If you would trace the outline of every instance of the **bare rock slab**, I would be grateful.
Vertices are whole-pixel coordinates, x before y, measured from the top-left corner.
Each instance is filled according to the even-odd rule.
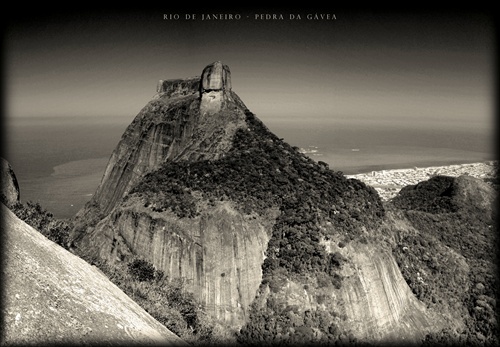
[[[17,218],[3,203],[1,207],[2,219],[1,231],[4,236],[4,255],[3,278],[4,288],[2,301],[4,324],[2,345],[15,345],[63,343],[97,345],[117,345],[128,344],[155,345],[188,345],[158,322],[113,284],[96,268],[47,239],[42,234]]]

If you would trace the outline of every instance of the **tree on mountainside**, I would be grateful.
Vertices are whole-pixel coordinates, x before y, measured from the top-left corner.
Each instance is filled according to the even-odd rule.
[[[67,221],[61,220],[54,217],[53,214],[44,209],[38,202],[27,201],[24,205],[20,201],[10,208],[16,216],[40,232],[50,240],[67,249],[67,244],[71,227]]]

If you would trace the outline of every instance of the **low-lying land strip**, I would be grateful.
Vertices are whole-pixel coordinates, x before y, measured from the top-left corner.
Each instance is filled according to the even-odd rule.
[[[469,175],[477,178],[486,179],[494,179],[496,176],[496,168],[499,162],[493,161],[488,161],[481,163],[463,164],[444,166],[440,166],[420,168],[402,169],[375,171],[367,173],[352,175],[347,175],[348,178],[355,178],[375,188],[378,192],[382,200],[386,201],[397,195],[401,188],[408,185],[413,185],[426,180],[433,176],[441,175],[457,177],[463,175]]]

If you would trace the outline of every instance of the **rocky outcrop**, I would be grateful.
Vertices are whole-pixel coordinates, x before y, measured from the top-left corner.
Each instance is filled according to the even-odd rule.
[[[239,212],[227,201],[205,210],[200,217],[180,219],[170,212],[152,213],[144,208],[142,203],[133,197],[113,211],[109,216],[99,223],[88,238],[86,248],[99,250],[100,257],[109,261],[121,261],[132,255],[138,254],[170,277],[185,279],[186,288],[193,293],[211,316],[236,327],[243,323],[247,314],[247,309],[254,298],[262,278],[261,266],[263,262],[273,218],[254,217],[246,216]]]
[[[231,74],[228,66],[218,61],[206,66],[203,70],[201,80],[201,93],[206,93],[212,91],[231,91]]]
[[[6,206],[11,206],[20,201],[20,194],[18,182],[14,172],[9,162],[3,158],[0,158],[1,172],[1,200]]]
[[[280,316],[292,310],[306,327],[301,332],[329,339],[338,338],[338,326],[363,341],[417,340],[436,327],[435,320],[415,298],[402,276],[389,250],[381,249],[376,242],[367,245],[354,241],[372,232],[381,225],[384,210],[376,191],[356,180],[349,179],[304,156],[268,130],[244,105],[231,88],[229,68],[218,61],[204,68],[197,90],[196,79],[160,81],[157,95],[140,113],[128,128],[112,155],[99,188],[89,203],[77,216],[73,238],[77,247],[86,252],[92,252],[109,261],[126,261],[133,256],[144,258],[171,278],[181,278],[210,315],[237,329],[249,321],[248,338],[271,336],[293,338],[298,326]],[[334,252],[339,252],[347,261],[343,268]],[[352,243],[340,250],[339,242]],[[316,319],[311,318],[309,309],[315,310]],[[287,312],[278,313],[282,303]],[[319,241],[323,238],[330,240],[325,245]],[[283,331],[275,329],[281,323]]]
[[[154,171],[167,161],[188,160],[204,160],[220,158],[230,147],[232,137],[238,128],[245,127],[244,112],[246,108],[237,95],[230,91],[230,74],[228,68],[217,62],[206,67],[203,74],[205,82],[201,83],[202,95],[200,99],[200,78],[160,81],[157,88],[158,94],[141,111],[127,128],[111,156],[100,184],[92,199],[77,215],[74,237],[78,237],[79,231],[84,231],[86,227],[95,223],[111,212],[114,207],[146,173]],[[216,87],[221,89],[204,89],[204,86]]]
[[[157,87],[157,93],[154,98],[169,97],[169,98],[174,97],[184,96],[188,95],[195,94],[199,91],[200,87],[200,77],[195,77],[190,79],[181,79],[159,80]]]
[[[188,345],[154,319],[106,278],[99,270],[47,239],[37,231],[19,219],[2,204],[1,209],[2,221],[1,225],[4,245],[3,285],[2,298],[3,328],[2,345],[57,344],[116,345],[133,344],[150,345],[154,344],[177,345]]]
[[[427,311],[425,305],[416,299],[403,277],[391,253],[373,245],[358,244],[350,245],[340,250],[348,260],[342,271],[345,281],[340,291],[340,297],[343,303],[344,313],[348,318],[345,322],[346,328],[351,329],[355,337],[360,341],[400,342],[405,341],[416,343],[425,337],[426,333],[437,331],[444,326],[439,325],[440,319]]]
[[[200,112],[203,115],[213,115],[220,111],[225,103],[232,100],[231,93],[231,75],[228,66],[223,64],[219,61],[217,61],[204,68],[201,78],[200,93],[201,93]]]

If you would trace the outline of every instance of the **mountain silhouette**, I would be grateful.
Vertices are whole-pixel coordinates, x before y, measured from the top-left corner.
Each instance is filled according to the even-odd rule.
[[[413,260],[402,249],[401,240],[415,240],[422,233],[428,239],[433,238],[425,230],[433,224],[417,223],[411,217],[409,197],[386,207],[373,188],[313,160],[271,132],[244,104],[232,89],[230,68],[218,61],[206,66],[198,78],[159,80],[156,94],[129,125],[112,154],[96,194],[75,217],[70,243],[72,248],[114,263],[125,263],[136,256],[145,259],[171,278],[180,278],[210,316],[238,332],[239,342],[277,342],[292,343],[341,341],[382,342],[419,342],[426,338],[438,338],[447,328],[466,329],[468,315],[465,305],[443,311],[428,298],[420,297],[415,285],[419,269],[400,268]],[[468,259],[441,240],[436,240],[436,251],[450,259],[467,281],[472,281],[467,274]],[[416,264],[423,254],[411,254]],[[449,295],[470,295],[462,292]]]

